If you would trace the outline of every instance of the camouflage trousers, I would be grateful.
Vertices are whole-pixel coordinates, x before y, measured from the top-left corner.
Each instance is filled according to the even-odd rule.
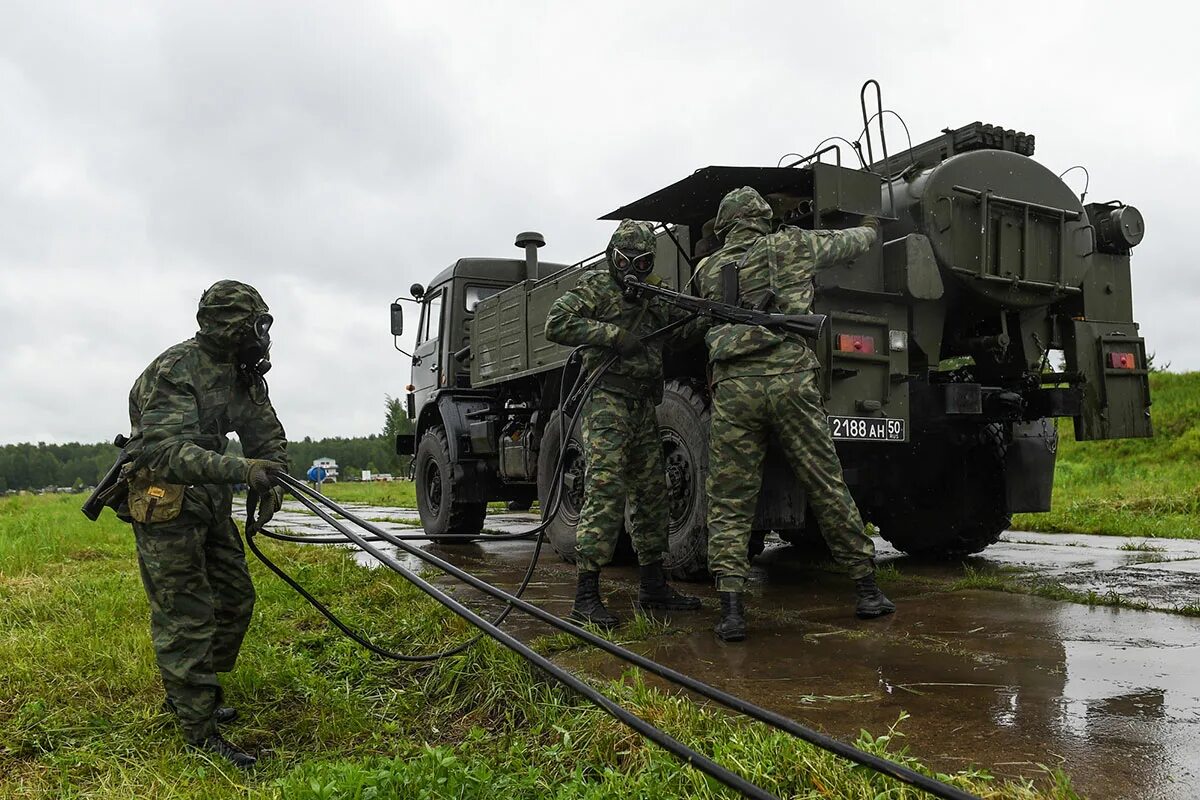
[[[157,662],[168,698],[173,702],[187,741],[197,743],[217,732],[212,716],[223,694],[216,673],[232,671],[251,618],[255,597],[240,535],[230,515],[230,495],[227,487],[199,486],[186,489],[184,510],[176,520],[151,524],[133,523],[140,570],[151,610],[150,625]]]
[[[586,459],[585,494],[576,535],[576,562],[579,571],[596,571],[611,561],[625,518],[626,502],[629,501],[630,534],[641,565],[662,560],[668,546],[668,501],[664,462],[654,403],[646,399],[629,397],[607,389],[596,388],[583,410],[582,430]]]
[[[707,488],[709,500],[708,523],[709,565],[720,591],[742,591],[749,571],[748,544],[762,482],[762,466],[770,436],[777,438],[819,524],[821,533],[836,562],[855,580],[873,573],[874,547],[844,481],[814,371],[806,371],[770,376],[727,378],[718,383],[713,396]]]

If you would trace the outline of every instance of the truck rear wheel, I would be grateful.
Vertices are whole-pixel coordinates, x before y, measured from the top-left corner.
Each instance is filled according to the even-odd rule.
[[[709,404],[701,386],[673,379],[666,384],[662,403],[657,408],[658,424],[663,445],[669,500],[669,549],[663,564],[673,577],[685,580],[704,580],[708,574],[707,565],[706,482],[708,471]]]
[[[954,458],[955,449],[939,446],[940,478],[925,486],[905,493],[906,504],[901,507],[892,506],[876,512],[872,520],[878,525],[881,537],[905,553],[937,558],[955,558],[977,553],[995,543],[1011,523],[1011,515],[1007,510],[1004,462],[1007,447],[1004,427],[996,422],[979,430],[976,439],[965,448],[957,448],[960,458]],[[910,474],[928,473],[927,461]]]
[[[576,530],[583,501],[585,468],[586,464],[582,442],[578,414],[565,450],[563,443],[563,415],[561,411],[555,411],[543,433],[538,462],[538,500],[544,514],[552,512],[545,534],[556,552],[567,562],[575,563]],[[552,505],[556,476],[560,487],[557,503]],[[563,459],[562,472],[556,475],[560,453]]]
[[[486,502],[467,502],[456,499],[456,489],[445,431],[440,425],[429,429],[422,438],[416,452],[414,465],[417,505],[423,529],[430,537],[450,534],[463,535],[477,535],[482,531],[486,510]]]
[[[565,453],[563,449],[563,414],[556,410],[543,433],[538,463],[538,500],[544,514],[554,511],[545,533],[557,553],[568,563],[575,563],[576,532],[584,497],[586,462],[581,433],[581,417],[577,412]],[[613,565],[629,563],[636,558],[627,531],[621,530],[612,561]],[[563,456],[563,470],[559,478],[561,496],[555,508],[551,506],[556,468],[561,452]]]

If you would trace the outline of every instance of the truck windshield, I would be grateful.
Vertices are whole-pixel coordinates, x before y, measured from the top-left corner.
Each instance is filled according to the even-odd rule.
[[[505,287],[477,285],[467,285],[464,290],[464,303],[466,312],[473,312],[478,303],[485,299],[498,293]]]

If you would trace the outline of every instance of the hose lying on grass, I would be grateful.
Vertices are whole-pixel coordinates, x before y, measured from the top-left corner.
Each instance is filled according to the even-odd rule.
[[[502,590],[444,560],[359,517],[292,477],[282,474],[276,479],[302,504],[354,544],[415,585],[418,589],[537,667],[685,762],[746,797],[769,798],[774,796],[706,757],[620,706],[572,674],[542,656],[404,567],[395,557],[377,547],[371,540],[383,541],[506,604],[504,613],[514,608],[644,670],[672,682],[681,687],[851,761],[947,800],[979,800],[974,795],[880,756],[868,753],[628,650]],[[253,542],[255,532],[251,524],[247,526],[247,538],[255,555],[264,558]],[[334,517],[331,511],[371,536],[370,540]],[[248,515],[253,513],[253,504],[248,501]]]

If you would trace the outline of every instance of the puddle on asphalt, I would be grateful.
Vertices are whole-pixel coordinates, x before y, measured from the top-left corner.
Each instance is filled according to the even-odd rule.
[[[863,728],[879,736],[905,712],[910,717],[899,727],[911,752],[937,769],[953,770],[975,764],[998,775],[1037,778],[1043,766],[1063,768],[1083,797],[1191,798],[1200,782],[1200,619],[1158,612],[1088,606],[990,591],[938,591],[902,579],[906,574],[952,579],[963,575],[962,565],[921,564],[904,557],[890,557],[902,577],[893,593],[900,610],[889,618],[863,622],[852,617],[853,590],[846,579],[810,568],[811,556],[792,547],[771,548],[756,562],[748,641],[739,645],[718,644],[710,630],[716,615],[715,594],[707,584],[686,587],[706,599],[704,611],[672,617],[673,634],[630,646],[698,678],[851,742]],[[969,562],[982,569],[1024,568],[1055,579],[1119,572],[1121,581],[1147,589],[1184,574],[1190,581],[1173,602],[1198,603],[1199,544],[1173,545],[1167,553],[1123,551],[1110,538],[1073,536],[1058,542],[1004,542]],[[531,551],[529,542],[493,542],[461,546],[427,545],[431,551],[506,589],[517,585]],[[561,615],[569,609],[575,572],[547,547],[526,597]],[[637,571],[624,567],[606,570],[603,587],[613,609],[629,617]],[[588,650],[572,650],[556,657],[615,678],[624,665]],[[515,616],[506,627],[526,639],[548,632],[548,628]],[[475,592],[459,587],[455,594],[477,600]],[[1145,558],[1165,554],[1170,562]]]

